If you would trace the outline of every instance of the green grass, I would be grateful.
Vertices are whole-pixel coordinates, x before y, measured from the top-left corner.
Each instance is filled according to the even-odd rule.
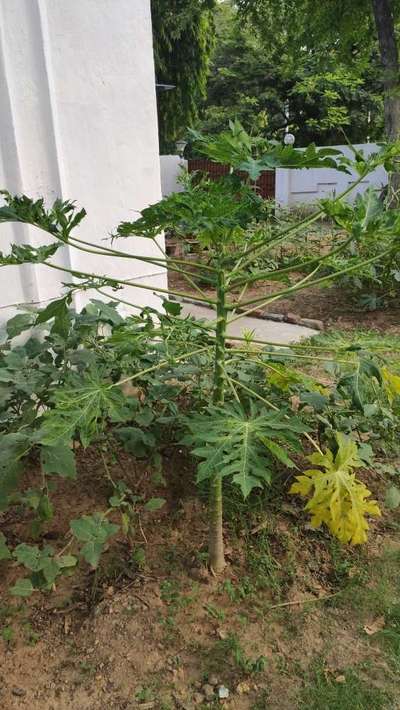
[[[392,605],[387,611],[385,615],[385,628],[376,635],[377,639],[382,645],[394,670],[398,673],[400,669],[400,601]]]
[[[237,635],[231,632],[226,639],[218,640],[211,649],[213,650],[208,649],[207,653],[208,669],[221,672],[224,667],[226,670],[233,669],[246,675],[261,673],[265,670],[267,663],[266,657],[262,655],[250,658],[246,654]]]
[[[332,348],[342,350],[356,344],[360,345],[364,350],[373,349],[377,349],[386,353],[392,349],[400,352],[400,336],[383,332],[365,329],[355,329],[351,331],[344,331],[333,329],[319,334],[309,339],[309,344],[314,346]],[[393,361],[399,360],[399,352],[393,352]]]
[[[372,615],[388,615],[394,607],[400,604],[400,550],[389,548],[378,558],[369,559],[361,557],[358,560],[352,575],[348,582],[343,584],[343,592],[337,598],[336,602],[338,606],[350,608],[362,619]]]
[[[344,674],[345,682],[338,683],[335,678],[328,678],[322,665],[320,662],[313,672],[310,680],[302,692],[298,710],[388,710],[393,707],[391,697],[388,693],[381,689],[373,686],[369,681],[362,678],[357,670],[349,669]]]

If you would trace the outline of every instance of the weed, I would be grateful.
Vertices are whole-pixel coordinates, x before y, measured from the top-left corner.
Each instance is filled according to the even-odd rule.
[[[230,634],[226,639],[219,640],[214,647],[213,660],[217,660],[217,665],[228,657],[232,659],[236,668],[247,674],[250,674],[262,672],[266,667],[267,661],[266,657],[262,655],[254,659],[247,657],[238,637],[234,634]]]
[[[174,580],[163,580],[160,585],[160,592],[162,600],[169,605],[176,604],[180,601],[180,593],[178,583]]]
[[[92,663],[90,663],[86,661],[79,661],[78,666],[80,671],[82,675],[89,676],[93,676],[96,672],[96,666]]]
[[[344,674],[345,682],[338,682],[334,679],[328,677],[322,663],[318,663],[312,674],[312,677],[302,693],[298,710],[366,710],[370,708],[374,710],[388,710],[391,698],[387,693],[379,688],[372,687],[370,683],[360,677],[355,669],[347,669]]]
[[[348,331],[343,331],[332,329],[327,332],[321,332],[311,338],[309,342],[313,345],[324,346],[328,348],[343,349],[348,349],[356,343],[366,350],[377,348],[390,350],[400,348],[400,336],[389,333],[386,334],[378,331],[359,329]],[[397,357],[393,352],[392,357]]]
[[[230,580],[225,580],[220,586],[220,592],[223,593],[225,592],[228,596],[231,602],[238,603],[251,596],[256,592],[256,588],[250,578],[246,576],[241,579],[239,583],[235,583]]]
[[[370,561],[363,559],[358,571],[351,579],[340,595],[332,601],[336,605],[350,607],[358,613],[361,619],[373,615],[388,615],[393,606],[393,600],[398,598],[398,590],[400,582],[400,554],[399,550],[387,549],[380,558],[374,558]]]
[[[273,556],[271,552],[269,538],[266,532],[262,531],[257,537],[255,543],[248,547],[247,554],[247,565],[250,572],[255,581],[255,584],[258,589],[265,589],[270,588],[275,594],[279,596],[281,589],[281,583],[279,575],[281,566]]]
[[[203,605],[205,609],[210,616],[215,619],[222,622],[225,620],[225,612],[217,607],[209,603],[207,603]]]
[[[377,634],[378,639],[382,640],[384,647],[388,654],[392,663],[398,671],[400,667],[400,603],[395,603],[387,612],[385,620],[385,628]]]
[[[141,703],[152,702],[154,699],[154,695],[151,689],[147,687],[142,687],[144,688],[140,688],[136,691],[135,696],[136,701]]]
[[[353,560],[349,556],[344,548],[337,540],[332,538],[329,544],[329,549],[335,582],[340,586],[348,582],[350,573],[354,566]]]
[[[252,704],[250,710],[264,710],[268,707],[269,693],[267,689],[263,689],[260,693],[255,703]]]
[[[4,626],[1,630],[1,636],[4,641],[8,644],[12,644],[11,643],[14,639],[14,631],[12,627],[10,626]]]
[[[38,642],[40,639],[40,635],[36,632],[34,631],[30,622],[24,622],[23,626],[24,634],[27,643],[31,646],[35,646]]]

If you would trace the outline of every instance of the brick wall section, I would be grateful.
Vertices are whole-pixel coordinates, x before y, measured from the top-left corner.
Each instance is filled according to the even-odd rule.
[[[216,179],[228,173],[230,168],[226,165],[221,165],[205,159],[190,159],[188,162],[188,169],[189,173],[196,171],[201,171],[207,173],[211,179]],[[256,184],[260,195],[265,199],[275,199],[275,171],[269,170],[262,173]],[[239,175],[245,176],[245,174],[239,172]]]

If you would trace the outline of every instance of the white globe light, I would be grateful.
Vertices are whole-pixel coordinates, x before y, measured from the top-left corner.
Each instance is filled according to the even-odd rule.
[[[284,144],[287,145],[293,145],[295,142],[295,136],[291,133],[286,133],[284,137]]]

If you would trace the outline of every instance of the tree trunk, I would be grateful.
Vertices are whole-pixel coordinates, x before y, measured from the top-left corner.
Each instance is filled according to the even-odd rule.
[[[217,574],[223,571],[225,565],[223,535],[222,479],[220,474],[215,474],[211,481],[209,499],[209,560],[210,568]],[[225,379],[225,372],[224,367],[225,361],[226,322],[227,317],[224,273],[221,271],[218,275],[217,298],[217,317],[214,374],[213,404],[222,405],[224,401]]]
[[[372,0],[373,9],[378,38],[383,75],[384,97],[384,112],[386,136],[391,143],[400,139],[400,76],[399,55],[396,40],[394,19],[391,0]],[[389,177],[388,204],[398,206],[400,202],[400,162],[399,168]]]

